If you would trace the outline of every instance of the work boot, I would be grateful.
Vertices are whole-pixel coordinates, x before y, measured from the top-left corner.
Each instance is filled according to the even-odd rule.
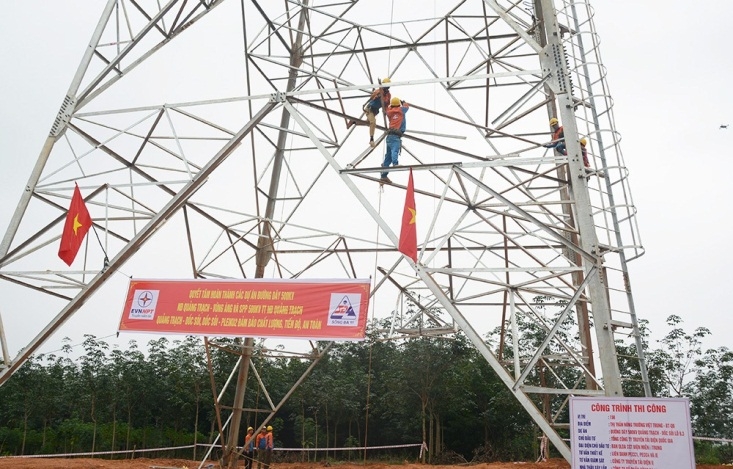
[[[381,177],[379,180],[380,184],[392,184],[392,181],[387,177]]]
[[[369,144],[371,148],[375,148],[376,146],[375,142],[373,138],[370,138]]]

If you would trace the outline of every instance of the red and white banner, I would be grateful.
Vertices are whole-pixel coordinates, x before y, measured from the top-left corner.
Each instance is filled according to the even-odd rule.
[[[213,336],[280,337],[311,339],[363,340],[365,335],[370,287],[370,279],[336,280],[290,280],[253,279],[249,280],[131,280],[119,327],[120,331],[147,332]]]

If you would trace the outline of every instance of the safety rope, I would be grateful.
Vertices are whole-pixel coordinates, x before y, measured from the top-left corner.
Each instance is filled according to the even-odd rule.
[[[379,250],[380,228],[378,222],[376,226],[375,247],[375,257],[373,275],[372,277],[376,283],[377,275],[377,271]],[[381,219],[382,195],[384,191],[384,186],[380,184],[378,189],[379,193],[378,198],[378,213]],[[375,309],[375,300],[376,296],[373,292],[371,299],[371,308],[370,308],[372,319],[374,319]]]
[[[368,423],[369,419],[370,399],[371,372],[372,370],[372,344],[370,341],[369,350],[368,372],[367,377],[366,402],[365,411],[364,446],[364,463],[366,466],[367,460],[367,450],[366,448],[368,444]]]

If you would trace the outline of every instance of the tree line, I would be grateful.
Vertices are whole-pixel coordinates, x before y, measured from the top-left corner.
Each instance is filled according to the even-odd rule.
[[[423,337],[389,341],[371,325],[365,341],[336,343],[270,423],[275,429],[276,448],[334,448],[427,443],[429,462],[528,460],[538,457],[541,432],[464,335],[458,334],[449,338]],[[82,345],[84,353],[76,358],[67,338],[60,352],[32,356],[0,389],[0,455],[20,455],[133,450],[211,443],[218,434],[211,380],[202,339],[193,336],[171,341],[163,337],[149,342],[144,353],[134,340],[124,348],[111,347],[105,341],[87,334]],[[670,330],[653,348],[648,342],[648,324],[641,322],[651,386],[655,397],[689,397],[694,435],[733,440],[733,353],[725,347],[703,351],[702,341],[712,333],[703,327],[687,333],[677,315],[666,319]],[[277,403],[309,364],[288,356],[255,356],[258,375],[268,378],[270,397]],[[625,396],[643,396],[634,346],[617,343]],[[698,462],[720,463],[733,461],[732,445],[706,441],[695,441]],[[216,389],[221,389],[238,357],[219,348],[209,349]],[[261,408],[265,398],[251,375],[244,408]],[[194,447],[161,456],[200,458],[202,449]],[[242,426],[258,426],[263,415],[246,411]],[[415,458],[419,449],[411,448],[398,453],[384,452],[383,457]],[[561,409],[561,402],[538,402],[538,409]],[[342,458],[345,453],[333,451],[317,457]],[[233,385],[221,402],[232,402]],[[530,326],[519,324],[526,336]],[[492,345],[496,336],[486,338]]]

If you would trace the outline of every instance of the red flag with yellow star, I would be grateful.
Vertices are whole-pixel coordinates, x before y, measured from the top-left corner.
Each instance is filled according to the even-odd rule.
[[[414,187],[412,169],[410,169],[409,177],[402,220],[402,224],[399,241],[399,251],[411,258],[413,261],[417,262],[417,244],[416,221],[416,212],[414,192]]]
[[[77,185],[76,185],[66,219],[63,231],[58,255],[67,265],[71,266],[76,256],[84,238],[91,227],[92,223],[90,215]]]

